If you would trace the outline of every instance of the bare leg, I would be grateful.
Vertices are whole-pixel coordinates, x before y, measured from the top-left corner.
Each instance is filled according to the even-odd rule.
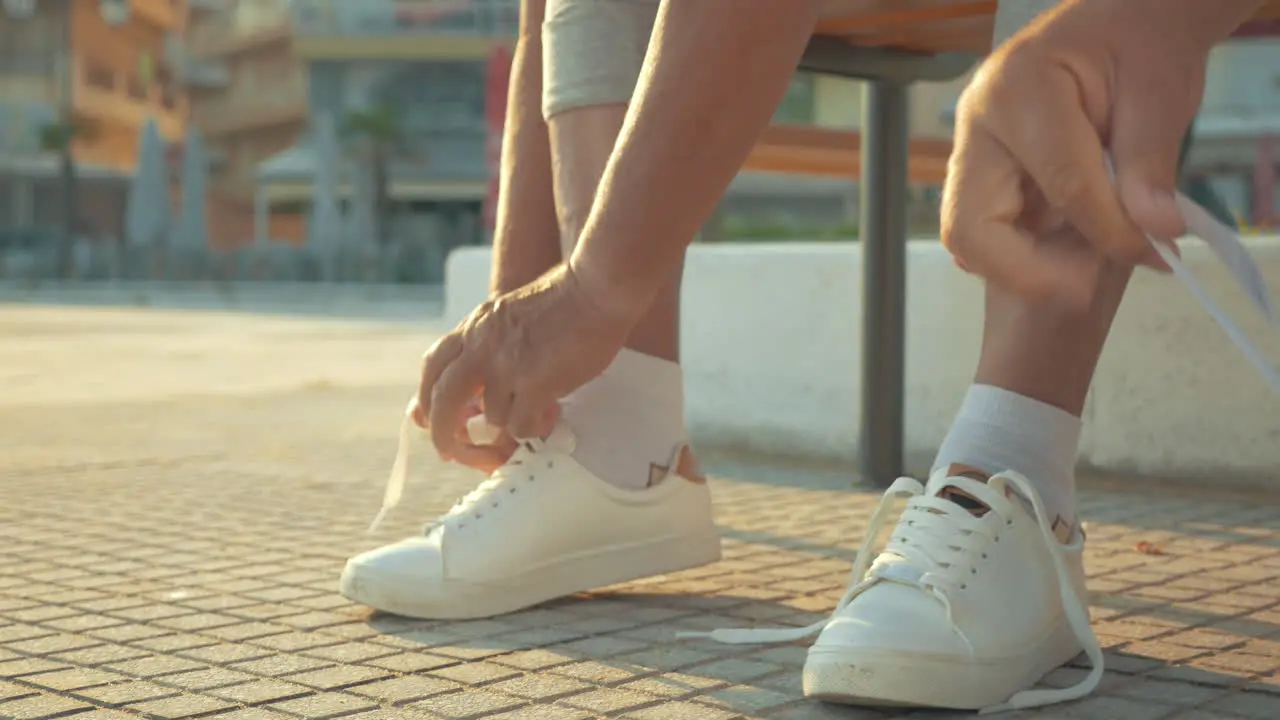
[[[513,56],[511,80],[509,87],[501,172],[501,189],[491,282],[491,293],[498,295],[514,290],[534,280],[561,261],[553,193],[551,189],[551,154],[547,129],[541,110],[543,88],[541,27],[545,11],[545,0],[522,0],[520,33]]]
[[[981,355],[975,378],[975,383],[999,387],[1056,407],[1078,417],[1082,414],[1087,393],[1102,349],[1131,274],[1131,270],[1109,265],[1104,271],[1092,305],[1086,313],[1071,313],[1031,305],[1018,298],[988,287],[986,317]]]
[[[649,45],[658,6],[646,0],[549,0],[543,30],[545,79],[543,113],[547,119],[557,223],[562,254],[568,257],[581,235],[597,197],[599,185],[614,152]],[[574,459],[602,480],[626,489],[643,489],[663,480],[676,449],[688,445],[684,417],[683,375],[678,363],[680,268],[676,269],[646,314],[634,328],[624,348],[602,375],[561,400],[562,415],[578,437]],[[687,450],[676,460],[678,473],[691,478],[698,473]]]

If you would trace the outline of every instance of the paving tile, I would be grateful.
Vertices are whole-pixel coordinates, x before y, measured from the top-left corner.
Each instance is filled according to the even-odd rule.
[[[180,694],[181,690],[176,688],[162,686],[154,683],[140,680],[133,680],[127,682],[90,688],[77,691],[78,695],[82,696],[107,705],[119,706],[144,702]]]
[[[331,690],[362,683],[389,676],[389,672],[375,668],[353,665],[340,665],[301,673],[285,675],[281,679],[319,689]]]
[[[407,708],[379,708],[371,710],[364,711],[351,715],[345,716],[345,720],[439,720],[439,716],[429,713],[424,710]],[[260,720],[255,718],[251,720]]]
[[[552,675],[539,675],[527,674],[503,680],[492,685],[490,689],[497,692],[541,702],[551,701],[591,689],[593,685],[574,679]]]
[[[37,720],[43,718],[53,718],[71,714],[86,710],[92,709],[92,706],[74,699],[55,695],[40,694],[14,700],[4,701],[0,708],[0,717],[12,718],[16,720]]]
[[[266,676],[278,676],[310,671],[331,666],[332,663],[299,655],[273,654],[263,658],[243,662],[233,663],[229,667],[244,672]]]
[[[237,703],[246,705],[263,703],[310,694],[313,690],[305,686],[269,679],[261,679],[233,685],[216,688],[205,691],[208,695],[229,700]]]
[[[420,653],[404,653],[376,658],[367,661],[363,664],[396,672],[411,673],[457,664],[458,659]]]
[[[494,682],[517,675],[517,671],[497,664],[485,662],[473,662],[460,664],[441,668],[431,671],[432,675],[444,678],[470,686],[475,686]]]
[[[418,355],[419,329],[239,315],[0,307],[0,322],[41,329],[22,337],[24,356],[0,343],[0,366],[71,367],[94,374],[101,397],[64,397],[61,389],[23,406],[0,396],[0,497],[46,512],[0,516],[0,716],[65,716],[88,720],[195,717],[222,720],[459,720],[580,720],[627,716],[641,720],[885,720],[960,717],[830,706],[801,698],[804,644],[748,647],[676,640],[676,631],[726,627],[806,625],[830,612],[841,592],[859,533],[879,500],[876,493],[810,483],[800,469],[775,483],[712,479],[725,536],[722,563],[568,598],[497,619],[434,623],[368,612],[332,591],[345,557],[410,532],[473,486],[475,475],[422,456],[412,497],[376,541],[363,536],[387,463],[386,409],[402,401],[382,358]],[[1092,538],[1087,553],[1095,628],[1106,651],[1108,671],[1095,694],[1077,703],[1007,715],[1010,720],[1097,718],[1206,720],[1280,718],[1280,507],[1266,495],[1207,495],[1195,490],[1153,490],[1135,485],[1084,487],[1080,505]],[[325,372],[350,379],[320,389],[290,380],[264,391],[264,375],[297,366],[297,357],[318,358]],[[235,347],[217,358],[217,370],[184,370],[184,342],[201,349]],[[1045,678],[1051,687],[1075,683],[1088,671],[1079,658]],[[106,340],[92,358],[75,353],[86,326]],[[104,356],[128,346],[127,360],[104,372]],[[1133,549],[1144,540],[1165,554],[1148,556]]]
[[[461,692],[437,696],[416,703],[412,707],[417,707],[449,720],[469,720],[496,714],[503,711],[512,710],[526,704],[524,700],[484,690],[466,690]]]
[[[611,714],[645,705],[654,703],[656,699],[652,696],[630,690],[607,688],[599,688],[583,693],[576,694],[564,700],[563,704],[603,714],[607,713]]]
[[[130,705],[129,709],[151,716],[162,718],[183,718],[211,713],[232,708],[236,705],[229,701],[214,697],[202,695],[181,695],[172,697],[144,702]]]
[[[1182,682],[1173,682],[1155,679],[1141,679],[1124,684],[1110,692],[1119,696],[1139,701],[1171,704],[1181,707],[1196,707],[1223,695],[1225,691],[1219,687],[1198,685]]]
[[[1259,720],[1272,720],[1280,716],[1280,698],[1273,695],[1258,693],[1236,692],[1206,705],[1204,709],[1214,711],[1223,712],[1243,718],[1255,718]]]
[[[257,679],[254,675],[221,667],[210,667],[161,677],[156,679],[157,684],[172,686],[191,691],[199,691],[251,681]]]
[[[34,688],[0,679],[0,702],[9,701],[18,698],[36,694],[38,691]]]
[[[103,709],[92,709],[84,712],[75,712],[74,717],[78,720],[137,720],[138,716],[133,714],[117,710]]]
[[[455,682],[430,676],[412,675],[392,678],[375,682],[363,684],[350,688],[349,692],[374,699],[379,702],[398,704],[404,704],[459,690],[463,687]]]
[[[16,659],[0,662],[0,678],[17,678],[35,674],[67,669],[72,667],[66,663],[40,658],[30,658],[18,657]]]
[[[527,706],[494,715],[485,716],[485,720],[587,720],[594,716],[583,710],[558,706],[543,706]]]
[[[695,699],[698,704],[706,705],[735,714],[753,714],[783,706],[795,701],[796,696],[757,687],[738,685],[710,691]]]
[[[28,676],[24,680],[34,685],[58,691],[71,691],[128,680],[128,677],[120,674],[87,668],[75,668],[71,669]]]
[[[703,705],[685,702],[669,702],[663,704],[629,712],[621,716],[630,720],[686,720],[694,717],[700,720],[729,720],[741,716],[735,712],[712,708]]]
[[[219,712],[219,714],[214,716],[221,720],[291,720],[293,716],[271,711],[260,707],[242,707],[228,712]]]
[[[103,666],[108,670],[128,675],[144,678],[151,678],[203,669],[207,666],[195,661],[169,655],[152,655]]]
[[[317,720],[351,714],[363,710],[368,710],[377,706],[367,698],[342,693],[326,692],[274,703],[265,706],[269,709],[303,717],[312,720]]]

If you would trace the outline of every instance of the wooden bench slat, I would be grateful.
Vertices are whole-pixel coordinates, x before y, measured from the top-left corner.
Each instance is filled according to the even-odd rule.
[[[892,8],[834,15],[819,24],[819,34],[838,38],[853,45],[892,48],[925,53],[952,52],[987,53],[990,43],[997,0],[894,0],[893,4],[875,3],[879,8]],[[861,133],[806,126],[775,125],[769,129],[753,151],[743,169],[759,171],[809,174],[833,177],[858,177],[861,173]],[[909,178],[912,183],[939,184],[944,180],[951,143],[949,139],[917,139],[910,143]],[[1280,35],[1280,0],[1271,0],[1251,23],[1238,34],[1243,37]]]
[[[896,0],[889,9],[833,12],[818,24],[818,34],[838,38],[851,44],[879,47],[890,47],[906,51],[930,53],[949,52],[966,52],[984,54],[989,51],[997,0]],[[1255,17],[1255,24],[1280,19],[1280,0],[1270,0]],[[1259,26],[1252,23],[1239,34],[1243,37],[1274,34],[1275,29],[1257,30]]]
[[[745,170],[853,178],[861,175],[861,132],[802,125],[774,125],[767,129],[744,166]],[[946,167],[952,144],[949,139],[917,138],[910,142],[909,179],[914,184],[940,184],[945,177]]]

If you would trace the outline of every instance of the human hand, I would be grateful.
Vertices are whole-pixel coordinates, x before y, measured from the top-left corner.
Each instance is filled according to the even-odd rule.
[[[458,429],[455,434],[457,444],[453,461],[488,475],[507,463],[517,448],[517,443],[504,429],[492,427],[484,421],[482,404],[478,396],[468,403],[464,411],[464,427]],[[429,426],[428,418],[424,413],[416,393],[411,402],[410,415],[413,421],[419,428],[426,430]]]
[[[558,417],[557,400],[602,373],[621,348],[628,333],[645,309],[599,303],[581,284],[567,266],[561,265],[532,283],[479,306],[458,328],[435,343],[425,355],[415,419],[430,430],[432,442],[445,460],[457,459],[475,467],[494,463],[501,446],[482,458],[474,452],[476,445],[466,442],[466,418],[478,397],[488,424],[504,429],[511,438],[541,437],[549,433]]]
[[[1090,302],[1105,261],[1166,269],[1147,238],[1170,241],[1185,230],[1174,196],[1181,140],[1199,106],[1209,49],[1254,11],[1259,3],[1245,0],[1071,0],[1039,20],[1000,48],[985,62],[959,100],[955,149],[951,159],[942,209],[942,240],[962,267],[1003,288],[1028,297],[1058,299],[1078,306]],[[1105,158],[1109,151],[1117,177],[1111,179]]]

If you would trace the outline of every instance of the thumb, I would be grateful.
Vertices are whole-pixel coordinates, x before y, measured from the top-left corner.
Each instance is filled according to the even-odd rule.
[[[1111,151],[1116,173],[1117,190],[1123,207],[1136,225],[1157,240],[1171,241],[1181,236],[1187,229],[1176,201],[1177,183],[1189,122],[1172,121],[1168,118],[1154,118],[1145,112],[1140,119],[1118,107]]]
[[[532,394],[518,394],[513,401],[508,427],[509,434],[515,439],[538,438],[546,438],[551,434],[560,418],[560,405],[553,401],[549,403],[542,401]]]

